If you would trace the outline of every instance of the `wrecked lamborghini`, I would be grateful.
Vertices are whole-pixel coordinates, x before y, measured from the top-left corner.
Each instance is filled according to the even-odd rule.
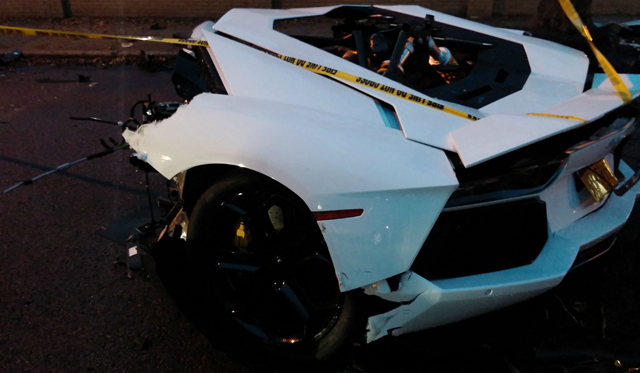
[[[176,184],[170,195],[174,204],[159,242],[171,239],[186,243],[188,270],[196,302],[204,311],[206,323],[213,328],[236,327],[236,338],[282,355],[328,360],[358,340],[373,341],[455,322],[526,300],[559,284],[569,271],[609,250],[629,218],[640,190],[637,174],[621,159],[621,150],[635,128],[635,102],[624,105],[605,74],[595,73],[584,53],[513,30],[495,28],[414,6],[340,6],[289,10],[235,9],[216,22],[205,22],[190,37],[209,44],[182,50],[172,81],[185,103],[145,125],[125,130],[124,136],[140,164],[148,165]],[[640,77],[625,73],[619,76],[636,98],[640,92]]]

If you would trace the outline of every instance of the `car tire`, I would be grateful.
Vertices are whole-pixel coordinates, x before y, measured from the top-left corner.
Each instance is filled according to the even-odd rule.
[[[363,315],[363,294],[361,290],[341,293],[327,246],[314,216],[301,199],[285,187],[264,176],[245,170],[231,174],[218,181],[201,195],[191,214],[187,233],[189,266],[193,271],[193,286],[202,311],[201,323],[209,332],[204,334],[218,342],[217,346],[240,346],[241,351],[266,352],[268,356],[304,362],[330,361],[337,358],[364,335],[366,319]]]

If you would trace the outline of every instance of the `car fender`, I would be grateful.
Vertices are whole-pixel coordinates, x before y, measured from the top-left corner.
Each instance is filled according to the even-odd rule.
[[[401,131],[383,126],[373,126],[336,113],[256,98],[208,94],[201,94],[182,107],[170,118],[141,126],[137,131],[125,130],[124,137],[137,154],[167,178],[197,166],[211,164],[225,164],[251,169],[276,180],[301,197],[311,211],[326,211],[348,209],[364,209],[364,214],[359,217],[318,222],[332,255],[341,290],[346,291],[373,283],[408,270],[445,203],[458,184],[450,163],[444,151],[404,139]]]

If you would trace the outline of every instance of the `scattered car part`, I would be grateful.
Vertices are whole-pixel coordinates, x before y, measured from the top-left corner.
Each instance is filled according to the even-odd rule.
[[[76,117],[72,116],[68,118],[71,120],[86,121],[93,121],[93,122],[109,124],[116,125],[121,127],[125,126],[123,121],[114,122],[116,121],[104,120],[99,118],[93,117]]]
[[[78,74],[78,79],[54,79],[46,78],[38,79],[38,82],[43,83],[78,83],[76,82],[83,83],[91,83],[92,81],[91,77],[87,75],[84,75]]]
[[[156,23],[152,25],[151,25],[149,29],[152,30],[159,30],[166,29],[166,26],[162,26],[157,23]]]
[[[10,192],[21,186],[25,186],[31,184],[39,179],[52,174],[59,171],[62,171],[68,168],[85,161],[88,161],[106,156],[115,152],[115,151],[129,148],[129,144],[124,144],[119,146],[113,147],[106,146],[106,145],[103,141],[103,145],[107,148],[100,152],[94,153],[72,162],[66,163],[59,166],[51,170],[32,178],[23,181],[5,190],[3,194]]]
[[[133,246],[129,248],[128,247],[127,265],[129,269],[133,270],[137,270],[142,268],[142,263],[141,254],[137,246]]]
[[[168,65],[166,60],[162,57],[158,58],[151,54],[147,54],[144,50],[140,50],[140,58],[137,65],[141,69],[145,71],[154,73],[164,71],[170,71],[174,69]]]
[[[21,50],[17,49],[13,51],[4,55],[0,59],[0,65],[8,65],[20,59],[23,55]]]

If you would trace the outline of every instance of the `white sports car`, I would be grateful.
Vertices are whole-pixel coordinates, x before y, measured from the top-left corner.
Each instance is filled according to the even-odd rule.
[[[232,328],[237,338],[283,355],[328,360],[362,337],[369,342],[459,321],[527,299],[557,286],[571,269],[608,250],[629,218],[640,190],[638,176],[619,156],[625,141],[634,129],[635,103],[624,106],[606,75],[596,73],[584,53],[513,30],[494,28],[415,6],[338,6],[283,10],[234,9],[216,23],[205,22],[190,37],[209,43],[181,51],[173,81],[186,102],[172,116],[125,131],[125,138],[140,159],[177,184],[172,198],[176,206],[161,240],[171,236],[186,240],[195,296],[213,328]],[[621,78],[635,98],[640,92],[640,77],[622,73]]]

